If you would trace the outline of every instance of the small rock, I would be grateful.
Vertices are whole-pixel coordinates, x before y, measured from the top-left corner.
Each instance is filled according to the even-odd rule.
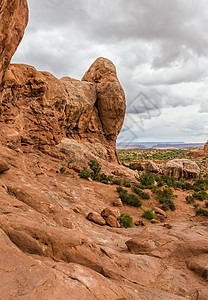
[[[166,218],[167,216],[166,212],[161,209],[157,207],[154,208],[155,213],[163,216]]]
[[[10,169],[10,167],[8,163],[4,160],[0,159],[0,173],[1,173]]]
[[[162,226],[168,229],[171,229],[172,227],[170,224],[166,223]]]
[[[88,177],[87,180],[91,182],[93,181],[92,178]]]
[[[113,202],[113,205],[118,207],[122,207],[123,205],[123,204],[120,198],[117,199],[117,200]]]
[[[153,162],[151,161],[149,161],[145,163],[145,167],[146,171],[155,173],[159,173],[161,171],[159,167]]]
[[[120,212],[119,209],[113,208],[106,208],[101,212],[101,216],[104,218],[106,218],[111,215],[115,217],[116,219],[120,216]]]
[[[134,223],[136,227],[137,226],[145,226],[145,224],[143,220],[139,220]]]
[[[81,173],[82,169],[82,168],[74,164],[72,164],[71,167],[76,173]]]
[[[126,172],[118,169],[117,169],[112,172],[112,173],[117,176],[123,176],[127,177],[128,176]]]
[[[153,219],[149,221],[153,224],[157,224],[161,222],[160,221],[156,219]]]
[[[90,212],[87,217],[88,220],[100,225],[105,225],[106,223],[106,222],[103,217],[99,214],[95,212]]]
[[[109,215],[106,220],[106,223],[111,227],[116,228],[120,228],[120,224],[117,220],[113,215]]]

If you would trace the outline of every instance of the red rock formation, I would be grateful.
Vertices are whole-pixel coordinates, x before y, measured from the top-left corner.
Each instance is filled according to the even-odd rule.
[[[28,8],[26,0],[1,0],[0,3],[0,84],[4,74],[10,63],[11,59],[15,52],[23,36],[25,28],[27,24],[28,20]]]

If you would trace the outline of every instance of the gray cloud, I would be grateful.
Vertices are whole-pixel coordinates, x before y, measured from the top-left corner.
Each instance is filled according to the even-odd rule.
[[[126,93],[128,107],[127,112],[131,114],[137,113],[140,119],[148,123],[150,129],[156,118],[161,124],[160,130],[170,130],[170,136],[173,135],[169,125],[163,127],[163,117],[164,109],[171,109],[177,120],[178,108],[184,109],[198,103],[196,114],[200,116],[202,112],[208,112],[207,100],[208,90],[208,2],[204,0],[193,1],[187,0],[117,0],[113,1],[105,0],[28,0],[30,9],[30,21],[24,38],[13,60],[15,62],[26,63],[34,66],[38,69],[49,71],[59,78],[66,75],[80,79],[91,64],[97,57],[103,56],[112,60],[117,67],[118,75]],[[144,103],[138,96],[142,91],[149,100]],[[184,127],[191,128],[190,121]],[[146,138],[152,134],[147,130]],[[135,98],[134,105],[130,104]]]

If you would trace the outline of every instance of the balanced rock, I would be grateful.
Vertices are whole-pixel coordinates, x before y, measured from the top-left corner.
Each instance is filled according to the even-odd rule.
[[[85,74],[82,79],[82,81],[92,82],[92,83],[96,84],[97,98],[96,105],[98,109],[101,122],[105,135],[110,139],[115,140],[122,127],[124,119],[126,107],[125,99],[125,95],[122,87],[117,77],[116,68],[110,60],[101,57],[96,60]]]
[[[200,169],[196,163],[190,160],[186,159],[174,159],[167,162],[163,170],[164,175],[172,176],[173,177],[180,178],[182,177],[188,179],[199,177]]]
[[[106,222],[103,217],[99,214],[95,212],[90,212],[87,217],[88,220],[100,225],[105,225],[106,223]]]
[[[22,39],[28,20],[28,8],[26,0],[1,0],[0,3],[1,8],[0,9],[0,82],[1,84],[2,78],[10,63],[11,59],[15,52],[19,44]]]

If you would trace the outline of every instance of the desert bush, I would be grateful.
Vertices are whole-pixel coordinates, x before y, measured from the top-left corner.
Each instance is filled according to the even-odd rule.
[[[82,178],[86,179],[91,177],[91,172],[85,167],[83,167],[82,171],[78,174],[80,178]]]
[[[88,165],[89,165],[90,169],[92,170],[94,174],[99,174],[100,170],[101,172],[101,167],[99,163],[95,160],[91,160]]]
[[[142,217],[147,219],[150,220],[157,218],[156,217],[153,211],[151,210],[144,210]]]
[[[128,214],[122,213],[118,219],[118,220],[122,226],[128,228],[128,227],[133,228],[134,226],[132,217]]]
[[[208,208],[208,201],[205,201],[205,207]]]
[[[66,168],[65,167],[61,167],[60,169],[60,173],[63,174],[66,172]]]
[[[123,186],[129,188],[131,187],[131,183],[128,181],[124,180],[122,183]]]
[[[186,196],[185,200],[186,198],[186,203],[189,204],[194,204],[195,202],[195,200],[193,196]]]
[[[201,208],[197,208],[196,211],[196,215],[208,216],[208,210]]]
[[[122,183],[123,182],[119,179],[116,178],[112,180],[112,184],[121,185]]]
[[[148,173],[142,173],[141,175],[137,176],[134,177],[139,181],[140,181],[141,185],[139,186],[142,188],[152,188],[154,185],[155,179],[155,175],[151,173],[147,172]]]
[[[197,199],[201,201],[207,200],[208,198],[208,194],[204,191],[199,191],[201,192],[197,192],[193,193],[192,197],[195,199]]]
[[[123,203],[128,205],[137,207],[141,207],[142,203],[140,199],[134,194],[129,194],[126,190],[119,186],[118,188],[117,186],[117,190],[119,194],[119,197]]]
[[[200,191],[207,190],[208,188],[208,178],[206,177],[202,178],[204,177],[201,177],[195,181],[193,185],[193,187],[194,191],[198,192]]]
[[[143,199],[149,200],[150,199],[150,195],[147,193],[141,190],[137,185],[133,185],[132,190],[132,191],[142,198]]]
[[[157,195],[158,199],[160,203],[161,205],[162,203],[161,209],[163,209],[165,211],[169,210],[170,208],[173,212],[175,209],[175,205],[173,201],[174,197],[175,197],[172,190],[169,188],[163,188],[163,190],[158,189],[156,190],[155,191]]]

